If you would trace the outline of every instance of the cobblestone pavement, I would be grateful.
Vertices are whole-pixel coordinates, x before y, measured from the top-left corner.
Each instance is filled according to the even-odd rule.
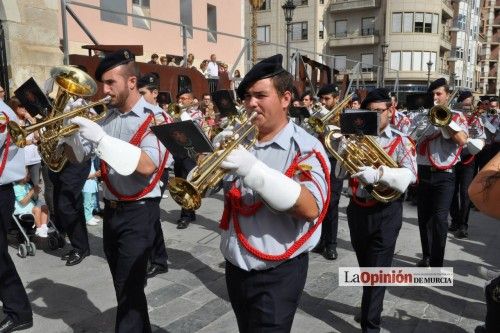
[[[219,243],[218,222],[222,209],[222,197],[219,193],[215,197],[206,199],[198,213],[197,221],[184,230],[175,229],[175,221],[179,215],[179,209],[170,198],[162,200],[162,224],[169,255],[169,272],[149,280],[146,289],[151,323],[155,332],[237,332],[237,324],[226,293],[223,258],[218,248]],[[459,240],[449,235],[445,258],[445,266],[454,266],[455,282],[453,287],[390,287],[386,292],[382,322],[383,332],[471,332],[483,321],[486,307],[483,293],[485,281],[477,272],[480,266],[492,269],[500,266],[500,223],[472,210],[470,218],[470,236],[468,240]],[[110,274],[102,249],[102,225],[89,228],[92,255],[75,267],[66,267],[59,257],[63,251],[38,251],[35,256],[22,259],[17,256],[15,248],[9,248],[32,303],[34,314],[34,328],[25,332],[113,332],[116,302]],[[338,287],[338,266],[356,266],[356,258],[351,246],[345,212],[347,198],[341,199],[338,247],[339,260],[328,261],[318,254],[311,253],[308,279],[291,332],[359,332],[359,324],[354,321],[354,316],[360,309],[361,287]],[[398,239],[394,261],[394,266],[414,266],[420,256],[420,243],[415,207],[405,203],[403,225]]]

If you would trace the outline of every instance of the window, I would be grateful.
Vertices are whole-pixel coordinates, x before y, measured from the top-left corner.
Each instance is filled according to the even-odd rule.
[[[180,18],[181,24],[186,25],[186,28],[187,38],[192,38],[193,36],[193,30],[192,25],[193,27],[192,14],[192,0],[179,0],[180,4]],[[182,34],[182,28],[181,30],[181,36]]]
[[[433,64],[431,67],[431,71],[435,72],[436,70],[437,61],[437,57],[435,56],[437,56],[436,52],[431,52],[430,57],[431,55],[431,61]]]
[[[400,64],[401,52],[399,52],[395,51],[397,52],[391,52],[390,64],[390,68],[394,70],[400,70]]]
[[[297,6],[304,6],[308,5],[308,0],[293,0],[293,3]]]
[[[146,17],[150,17],[150,1],[148,0],[133,0],[132,9],[133,14],[134,14]],[[151,21],[146,18],[133,17],[132,19],[132,23],[134,27],[145,29],[150,29],[151,27]]]
[[[217,42],[217,7],[213,5],[209,4],[207,4],[207,28],[211,31],[207,32],[207,41],[212,42]]]
[[[363,54],[361,55],[361,59],[362,65],[361,63],[362,72],[372,72],[373,70],[373,54]]]
[[[374,35],[374,31],[375,19],[374,17],[371,17],[367,18],[362,18],[362,28],[361,33],[362,31],[362,36]]]
[[[183,75],[179,75],[178,78],[178,91],[192,91],[192,86],[191,79],[187,76]]]
[[[393,13],[392,16],[392,32],[400,33],[402,31],[401,29],[402,17],[402,13]]]
[[[403,32],[408,33],[414,32],[413,31],[413,13],[404,13],[403,22]]]
[[[270,43],[270,26],[268,25],[264,26],[258,26],[257,29],[257,42],[262,43]]]
[[[433,14],[432,29],[432,33],[438,34],[439,19],[439,15],[437,14]]]
[[[308,23],[306,22],[298,22],[292,24],[292,40],[307,40],[308,38]]]
[[[271,5],[271,0],[262,0],[262,4],[261,5],[257,10],[269,10]]]
[[[431,33],[432,31],[432,14],[429,13],[425,13],[424,18],[424,32],[427,33]]]
[[[428,69],[427,63],[430,61],[430,52],[422,52],[422,69],[425,71],[429,70]]]
[[[342,72],[346,70],[346,60],[347,60],[346,56],[339,55],[341,56],[334,56],[334,69],[338,70],[338,71]]]
[[[120,24],[126,25],[128,24],[126,15],[119,14],[107,12],[106,10],[120,12],[127,13],[127,0],[100,0],[101,16],[101,20],[103,21]]]
[[[319,21],[319,25],[318,32],[319,33],[318,38],[320,39],[324,39],[324,21]]]
[[[340,21],[335,21],[335,37],[346,37],[347,35],[347,20],[338,20]]]
[[[324,0],[319,0],[319,4],[324,4]]]
[[[414,26],[414,32],[423,32],[424,30],[424,14],[422,13],[415,13]]]
[[[412,66],[412,70],[415,71],[422,71],[422,52],[413,52]]]
[[[402,52],[401,63],[401,70],[404,71],[410,71],[411,69],[412,52],[410,51],[404,51]]]

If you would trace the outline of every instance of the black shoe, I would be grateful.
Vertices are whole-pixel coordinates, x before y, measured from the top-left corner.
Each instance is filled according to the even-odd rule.
[[[73,266],[79,264],[85,257],[89,255],[88,253],[81,253],[77,251],[74,251],[73,254],[68,257],[66,264],[66,266]]]
[[[184,217],[181,217],[177,222],[177,229],[186,229],[189,225],[192,220]]]
[[[361,311],[360,311],[354,315],[354,321],[358,323],[361,323]]]
[[[469,238],[468,237],[468,231],[464,228],[462,228],[456,232],[455,237],[459,239]]]
[[[70,257],[77,251],[73,249],[65,253],[61,256],[61,260],[67,261],[69,258]]]
[[[159,274],[167,273],[168,271],[168,266],[162,266],[153,264],[148,268],[146,276],[148,279],[153,277]]]
[[[476,327],[474,333],[487,333],[487,331],[485,325],[480,325]]]
[[[30,328],[33,326],[33,320],[31,319],[24,321],[16,322],[8,316],[0,323],[0,333],[6,333],[14,331],[22,330]]]
[[[459,225],[458,225],[454,223],[453,223],[449,226],[448,231],[453,232],[457,231],[458,229],[459,231]]]
[[[430,267],[430,258],[426,257],[422,259],[417,262],[416,266],[419,267]]]
[[[337,259],[338,255],[338,254],[336,250],[337,249],[333,249],[325,248],[322,254],[325,259],[329,260],[333,260]]]
[[[324,242],[319,241],[318,243],[311,251],[315,253],[323,253],[324,249],[325,249],[323,243]]]

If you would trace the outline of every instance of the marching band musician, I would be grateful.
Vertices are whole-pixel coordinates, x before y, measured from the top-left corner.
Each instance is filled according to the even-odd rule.
[[[398,130],[404,134],[408,134],[411,124],[409,117],[408,117],[397,109],[398,105],[398,100],[396,95],[391,95],[391,102],[394,108],[394,113],[392,117],[391,118],[391,126]]]
[[[332,173],[330,180],[330,200],[328,210],[322,225],[322,229],[320,241],[313,250],[314,252],[321,253],[326,260],[334,260],[338,258],[337,247],[338,221],[339,217],[338,208],[343,184],[343,180],[338,178]],[[317,94],[320,102],[326,110],[330,111],[335,107],[339,100],[338,87],[332,83],[321,87]],[[332,170],[334,170],[337,161],[327,152]]]
[[[352,97],[351,102],[351,109],[360,109],[361,107],[361,99],[356,95]]]
[[[380,114],[379,130],[380,134],[376,139],[378,143],[398,165],[398,169],[385,166],[381,166],[377,169],[371,166],[361,167],[359,172],[352,175],[349,184],[350,201],[346,211],[351,240],[360,267],[391,267],[397,238],[402,224],[402,197],[387,203],[377,201],[371,197],[365,186],[371,186],[375,184],[382,184],[403,194],[409,185],[416,181],[417,169],[414,146],[407,137],[397,130],[390,126],[390,120],[395,109],[388,91],[384,88],[378,88],[371,91],[362,102],[361,109],[367,109]],[[373,287],[363,287],[360,322],[363,332],[379,332],[385,290],[383,286]],[[336,172],[340,175],[344,172],[341,164],[338,162]],[[345,149],[340,141],[339,150]]]
[[[319,224],[326,211],[328,196],[329,163],[321,143],[287,118],[287,113],[292,99],[293,77],[282,66],[282,54],[277,54],[254,65],[241,82],[237,90],[238,96],[243,100],[247,112],[258,114],[253,121],[258,130],[257,142],[250,150],[240,147],[228,154],[221,166],[232,171],[224,181],[226,200],[220,227],[222,231],[220,248],[226,260],[226,281],[230,300],[237,319],[239,332],[289,332],[307,276],[309,258],[308,253],[318,241],[320,236]]]
[[[487,137],[485,147],[476,155],[478,169],[482,169],[496,154],[500,149],[500,116],[498,113],[498,104],[496,96],[484,95],[486,96],[480,96],[480,101],[478,105],[478,111],[483,122]],[[489,114],[489,110],[497,110],[497,114]]]
[[[13,183],[24,178],[25,174],[25,169],[24,150],[19,148],[12,142],[12,138],[8,134],[7,125],[10,120],[18,120],[16,115],[1,98],[0,101],[0,210],[0,300],[3,305],[3,310],[5,317],[0,323],[0,332],[3,333],[29,328],[33,326],[32,311],[30,303],[24,287],[13,262],[8,252],[7,236],[12,217],[14,211],[15,197],[13,187]]]
[[[149,126],[155,122],[154,106],[146,102],[137,89],[137,79],[139,75],[134,56],[129,50],[123,49],[107,55],[96,68],[95,78],[103,84],[103,93],[111,97],[110,110],[100,125],[86,118],[78,117],[71,119],[71,123],[78,125],[80,135],[94,145],[97,156],[102,160],[101,167],[104,184],[104,200],[105,204],[103,230],[103,246],[113,280],[118,304],[115,329],[116,332],[151,332],[146,298],[144,291],[147,263],[155,235],[154,226],[160,215],[159,203],[160,197],[159,178],[166,162],[165,148],[149,130]]]
[[[147,278],[151,278],[159,274],[168,272],[168,256],[165,244],[160,218],[154,223],[155,235],[147,270]],[[157,103],[157,98],[160,85],[158,73],[147,73],[139,78],[137,84],[139,92],[147,102],[155,106],[153,110],[158,122],[170,123],[174,121],[169,115],[160,108]],[[168,168],[172,167],[173,163],[173,158],[167,151],[168,158],[160,180],[160,193],[162,197],[168,185],[169,173]]]
[[[470,184],[474,176],[476,163],[475,160],[475,155],[484,147],[486,136],[483,124],[479,114],[473,111],[473,97],[471,91],[462,91],[457,99],[458,107],[466,115],[469,137],[467,144],[463,148],[461,153],[460,160],[455,166],[455,189],[453,195],[450,212],[451,218],[451,224],[448,230],[454,232],[457,238],[468,238],[468,222],[471,203],[467,192]]]
[[[452,120],[448,126],[444,127],[431,126],[417,141],[417,157],[419,181],[417,193],[418,201],[417,209],[423,258],[416,264],[420,267],[443,267],[448,225],[447,219],[452,199],[455,182],[454,166],[459,160],[463,145],[467,143],[468,133],[466,121],[463,115],[459,112],[451,110],[452,114]],[[431,83],[427,92],[433,95],[434,104],[445,106],[449,103],[450,91],[449,86],[444,78],[440,78]]]

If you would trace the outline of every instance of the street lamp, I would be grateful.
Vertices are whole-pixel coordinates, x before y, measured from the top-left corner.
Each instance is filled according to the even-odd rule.
[[[427,64],[428,70],[427,77],[428,75],[427,86],[431,85],[430,84],[430,76],[431,68],[433,64],[432,61],[429,60],[426,64]]]
[[[390,44],[384,43],[382,45],[381,43],[382,57],[382,70],[381,77],[382,87],[385,87],[385,61],[387,50]]]
[[[284,13],[286,24],[286,70],[289,71],[290,44],[291,24],[293,17],[293,13],[296,7],[296,6],[293,1],[294,0],[286,0],[286,1],[282,6],[283,11],[284,9]]]

